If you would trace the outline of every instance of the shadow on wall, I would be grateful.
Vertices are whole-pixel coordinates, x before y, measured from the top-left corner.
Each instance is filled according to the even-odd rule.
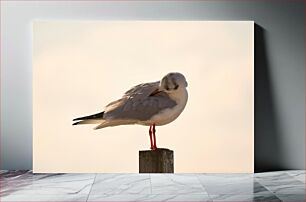
[[[255,172],[261,172],[278,170],[282,170],[281,164],[282,154],[280,142],[280,136],[277,117],[273,93],[273,88],[271,79],[271,75],[268,57],[267,55],[266,46],[267,33],[265,29],[259,25],[255,24]]]

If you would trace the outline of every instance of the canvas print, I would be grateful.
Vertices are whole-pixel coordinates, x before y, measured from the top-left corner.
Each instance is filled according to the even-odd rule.
[[[135,173],[140,172],[140,151],[155,152],[170,151],[173,165],[172,172],[181,173],[252,173],[254,169],[254,23],[249,21],[74,21],[34,21],[33,26],[33,172],[56,172]]]

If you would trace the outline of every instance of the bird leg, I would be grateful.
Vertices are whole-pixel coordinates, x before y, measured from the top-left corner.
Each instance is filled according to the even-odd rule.
[[[156,137],[155,132],[156,132],[155,128],[155,124],[154,123],[152,129],[154,142],[153,145],[153,150],[156,150],[157,149],[156,142]]]
[[[150,124],[149,134],[150,138],[150,142],[151,146],[150,149],[153,150],[154,148],[152,137],[152,127]]]

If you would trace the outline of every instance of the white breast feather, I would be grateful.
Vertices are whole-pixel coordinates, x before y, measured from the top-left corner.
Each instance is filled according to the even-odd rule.
[[[140,123],[138,124],[149,125],[154,123],[159,126],[167,124],[175,120],[181,113],[184,109],[186,105],[188,98],[188,94],[186,88],[179,90],[176,92],[169,95],[171,99],[173,99],[177,104],[176,106],[170,109],[166,109],[155,115],[148,121]]]

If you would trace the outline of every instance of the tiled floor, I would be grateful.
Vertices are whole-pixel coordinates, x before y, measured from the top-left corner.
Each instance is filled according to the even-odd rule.
[[[300,202],[305,201],[305,170],[284,171],[250,174],[33,174],[29,171],[1,171],[0,192],[0,201],[69,201],[155,201],[229,201],[285,201]]]

